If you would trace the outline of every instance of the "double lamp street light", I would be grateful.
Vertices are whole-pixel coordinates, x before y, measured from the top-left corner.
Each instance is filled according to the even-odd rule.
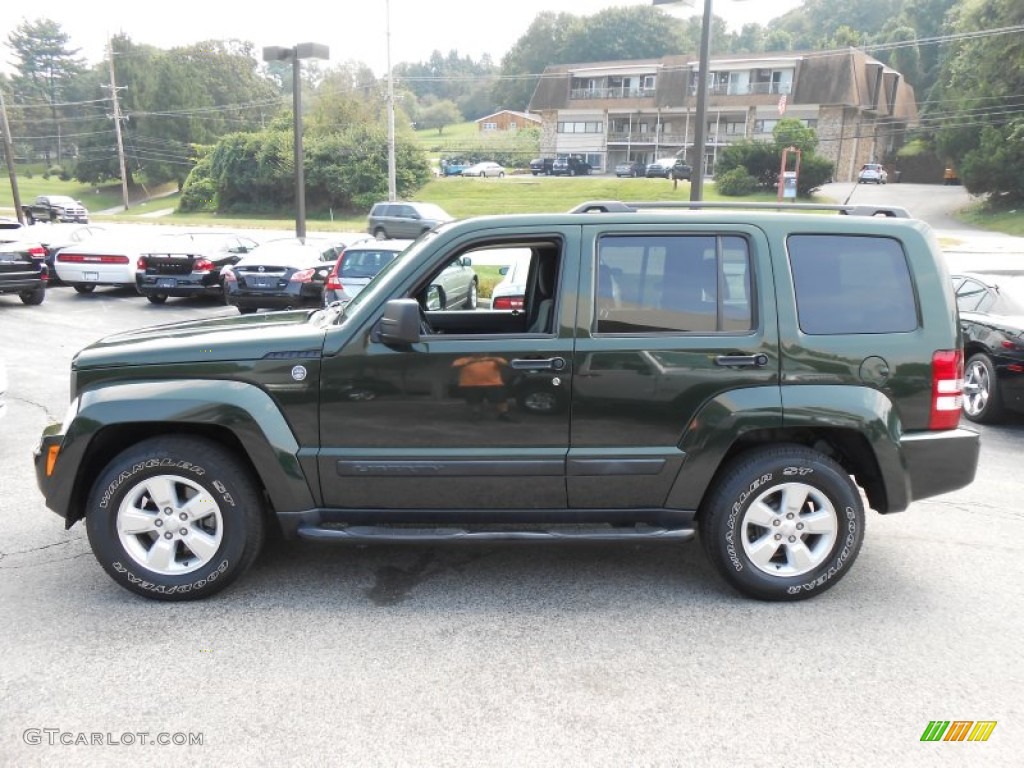
[[[301,69],[300,60],[310,58],[329,59],[329,47],[323,44],[306,42],[291,47],[271,46],[263,48],[263,58],[264,62],[292,61],[293,75],[294,148],[296,224],[296,237],[304,242],[306,235],[306,226],[304,165],[302,117],[301,106]]]

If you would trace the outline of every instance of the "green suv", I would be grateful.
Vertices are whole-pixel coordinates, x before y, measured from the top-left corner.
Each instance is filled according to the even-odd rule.
[[[213,594],[241,575],[257,556],[267,530],[319,541],[682,541],[698,536],[719,573],[745,596],[795,601],[827,590],[851,568],[863,541],[866,505],[883,514],[905,510],[913,501],[961,488],[973,480],[980,446],[977,433],[959,427],[964,359],[951,285],[928,227],[897,210],[861,211],[835,206],[840,216],[701,205],[592,203],[569,213],[483,217],[443,224],[418,239],[345,306],[216,319],[121,333],[82,349],[72,364],[71,404],[63,423],[46,428],[35,457],[38,482],[48,505],[70,525],[83,518],[97,560],[120,585],[147,597],[184,600]],[[514,308],[439,309],[428,300],[429,288],[449,265],[511,249],[530,255],[522,303]]]

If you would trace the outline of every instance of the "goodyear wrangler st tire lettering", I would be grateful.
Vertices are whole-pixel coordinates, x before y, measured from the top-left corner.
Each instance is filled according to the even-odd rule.
[[[845,470],[823,454],[799,445],[754,449],[736,458],[725,470],[700,511],[700,534],[706,552],[724,578],[744,595],[766,600],[798,600],[820,593],[840,580],[856,558],[863,539],[865,514],[859,491]]]
[[[263,544],[264,524],[260,499],[245,469],[220,446],[202,439],[172,436],[145,440],[125,450],[108,464],[92,488],[85,519],[90,543],[100,564],[117,583],[132,591],[153,598],[169,600],[194,599],[209,596],[226,587],[250,566]]]

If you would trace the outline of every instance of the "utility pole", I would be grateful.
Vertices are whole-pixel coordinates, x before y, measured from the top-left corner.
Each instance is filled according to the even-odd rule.
[[[24,223],[23,215],[14,164],[13,144],[11,138],[3,93],[0,89],[0,127],[2,127],[5,158],[11,185],[16,218],[20,223]]]
[[[390,0],[386,0],[386,46],[388,77],[387,94],[388,158],[388,200],[394,202],[397,198],[396,178],[395,109],[393,75],[391,57]]]
[[[118,90],[116,85],[115,76],[112,42],[108,37],[109,68],[110,72],[110,88],[113,100],[115,129],[117,142],[124,210],[129,210],[129,203],[126,168],[121,127],[121,116],[119,107]]]

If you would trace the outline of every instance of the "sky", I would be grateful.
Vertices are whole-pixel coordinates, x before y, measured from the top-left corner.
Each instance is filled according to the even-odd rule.
[[[264,46],[315,42],[329,45],[331,62],[361,61],[381,76],[387,72],[388,17],[386,0],[351,0],[294,6],[259,3],[229,3],[222,0],[175,0],[165,4],[70,0],[51,0],[38,4],[15,4],[0,14],[0,70],[11,73],[13,54],[6,40],[20,23],[46,18],[56,21],[71,38],[69,46],[78,49],[90,65],[102,61],[108,36],[124,32],[136,43],[168,48],[211,39],[238,39],[252,42],[258,55]],[[435,49],[446,55],[452,49],[477,61],[487,52],[496,65],[542,10],[587,16],[609,7],[645,5],[651,0],[512,0],[508,2],[481,2],[477,0],[390,0],[391,63],[427,61]],[[801,0],[715,0],[713,10],[735,31],[750,21],[763,24],[801,4]],[[681,3],[663,6],[663,10],[683,18],[703,11],[703,1],[691,0],[691,8]],[[16,8],[38,8],[38,12],[14,12]]]

